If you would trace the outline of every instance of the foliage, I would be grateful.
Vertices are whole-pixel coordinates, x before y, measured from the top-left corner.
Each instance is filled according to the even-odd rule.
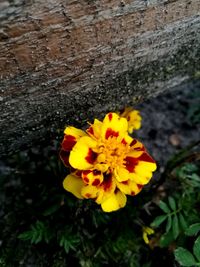
[[[175,261],[184,266],[193,266],[189,264],[199,265],[199,243],[200,223],[199,212],[200,194],[199,190],[200,180],[200,174],[199,153],[191,147],[181,152],[170,160],[161,179],[165,197],[161,197],[155,183],[145,189],[136,198],[129,198],[127,206],[115,213],[104,214],[91,200],[74,200],[73,196],[65,192],[62,187],[62,180],[68,174],[57,159],[58,144],[54,143],[51,147],[43,149],[39,148],[19,153],[8,160],[10,168],[1,178],[1,195],[3,206],[3,212],[0,219],[1,238],[0,265],[8,267],[19,266],[48,266],[55,267],[66,266],[101,267],[111,266],[146,267],[175,266]],[[145,244],[142,238],[142,228],[151,224],[156,233],[149,237],[149,245]]]

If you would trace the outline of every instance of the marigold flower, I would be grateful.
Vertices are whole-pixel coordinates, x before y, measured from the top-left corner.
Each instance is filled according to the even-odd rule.
[[[155,233],[154,229],[153,229],[149,227],[145,226],[142,228],[143,232],[143,239],[146,244],[149,244],[149,240],[148,235],[151,235]]]
[[[141,122],[142,118],[139,111],[137,110],[132,109],[134,108],[128,107],[126,108],[121,112],[120,116],[126,118],[128,122],[128,131],[131,135],[135,129],[136,130],[137,130],[141,128]]]
[[[85,132],[73,127],[67,127],[64,132],[65,135],[61,146],[60,156],[64,164],[72,168],[71,174],[67,175],[63,183],[64,188],[73,194],[78,198],[93,199],[96,203],[101,205],[103,211],[108,212],[114,211],[125,206],[126,202],[126,195],[135,195],[139,193],[144,185],[148,183],[152,176],[152,172],[156,170],[156,164],[144,148],[143,144],[128,135],[128,123],[127,119],[121,117],[115,113],[108,113],[105,117],[102,122],[96,119],[94,121]]]

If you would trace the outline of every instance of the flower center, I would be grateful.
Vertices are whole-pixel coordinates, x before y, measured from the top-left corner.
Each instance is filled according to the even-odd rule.
[[[98,163],[102,164],[106,164],[110,170],[111,171],[112,171],[118,166],[123,166],[125,158],[130,149],[130,146],[121,142],[115,137],[110,137],[106,140],[104,140],[99,143],[99,149],[98,154],[99,154],[97,159]]]

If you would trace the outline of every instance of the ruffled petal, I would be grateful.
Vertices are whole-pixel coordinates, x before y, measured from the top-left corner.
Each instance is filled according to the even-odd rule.
[[[81,137],[86,135],[87,134],[83,131],[74,127],[70,126],[68,127],[66,127],[65,132],[64,130],[65,135],[61,145],[63,150],[67,151],[71,151],[71,150],[76,143]]]
[[[70,174],[64,179],[63,184],[64,189],[70,192],[75,196],[80,199],[83,199],[83,196],[81,194],[82,186],[83,188],[84,184],[81,178],[76,176],[72,174]]]
[[[125,167],[129,172],[129,178],[133,181],[138,184],[142,184],[143,185],[148,183],[152,176],[152,172],[156,170],[156,164],[155,162],[145,150],[144,151],[139,149],[138,150],[134,150],[128,153],[126,158],[125,159],[125,164],[124,162]]]
[[[110,174],[104,174],[104,180],[98,188],[98,194],[96,199],[96,203],[100,204],[108,198],[113,194],[116,188],[116,184],[115,180],[112,175],[112,173],[108,173]]]
[[[136,139],[133,139],[131,143],[130,142],[131,150],[132,151],[145,151],[145,148],[143,144]]]
[[[121,115],[123,117],[127,119],[128,123],[128,131],[130,134],[135,130],[137,130],[141,128],[141,123],[142,117],[140,116],[140,112],[137,110],[132,109],[131,107],[127,107]]]
[[[101,184],[103,180],[103,174],[99,171],[95,169],[96,170],[86,170],[82,171],[82,178],[85,183],[89,185],[97,186]]]
[[[101,130],[101,136],[103,139],[107,139],[110,137],[121,137],[121,138],[127,133],[128,127],[128,123],[126,119],[125,118],[121,118],[115,113],[108,113],[104,118]]]
[[[121,167],[117,167],[114,171],[115,178],[116,178],[118,182],[120,182],[127,181],[129,178],[129,171],[126,169]]]
[[[97,197],[98,189],[97,187],[90,185],[86,186],[84,186],[81,191],[81,195],[85,198],[87,199],[91,198],[95,198]]]
[[[86,136],[86,133],[80,129],[70,126],[69,126],[65,128],[64,133],[65,135],[69,135],[73,136],[77,139],[83,136]]]
[[[101,206],[104,212],[110,212],[115,211],[119,209],[124,207],[126,204],[127,199],[125,194],[118,190],[117,189],[115,193],[110,196],[112,197],[110,197],[101,203]]]
[[[102,122],[97,119],[95,119],[93,124],[87,129],[87,132],[88,134],[96,139],[100,138],[101,132]]]
[[[153,175],[152,172],[156,170],[156,164],[152,162],[149,162],[139,161],[137,165],[134,170],[134,173],[133,178],[136,183],[143,184],[143,185],[148,183],[152,176]]]
[[[122,144],[127,145],[131,145],[134,139],[130,136],[127,134],[125,135],[124,135],[123,139],[121,141]]]
[[[139,184],[137,184],[133,181],[129,180],[128,181],[120,182],[122,183],[117,182],[117,186],[124,194],[134,196],[138,194],[142,189],[143,186]]]
[[[85,136],[80,138],[73,148],[70,154],[69,161],[70,164],[73,168],[81,170],[85,170],[92,169],[94,163],[97,157],[97,153],[93,151],[97,145],[96,141],[92,139],[92,138],[88,136]]]

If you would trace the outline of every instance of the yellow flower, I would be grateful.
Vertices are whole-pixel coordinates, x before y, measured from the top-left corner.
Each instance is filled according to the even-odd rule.
[[[145,226],[142,228],[143,232],[143,238],[145,243],[148,244],[149,244],[149,240],[148,235],[150,235],[154,234],[155,231],[151,228],[146,226]]]
[[[126,118],[128,122],[128,131],[131,135],[135,129],[136,130],[137,130],[141,128],[141,123],[142,117],[140,116],[140,112],[137,110],[132,109],[134,108],[128,107],[126,108],[125,108],[123,112],[121,112],[120,116]]]
[[[128,135],[128,123],[126,119],[121,117],[115,113],[108,113],[102,121],[95,119],[93,124],[84,132],[73,127],[66,127],[65,134],[60,153],[60,156],[64,164],[72,168],[71,174],[66,177],[63,183],[64,188],[79,198],[93,199],[96,203],[101,205],[103,211],[108,212],[114,211],[125,206],[126,202],[126,195],[135,195],[139,193],[144,185],[148,183],[152,176],[152,172],[156,170],[156,163],[149,155],[142,144]]]

